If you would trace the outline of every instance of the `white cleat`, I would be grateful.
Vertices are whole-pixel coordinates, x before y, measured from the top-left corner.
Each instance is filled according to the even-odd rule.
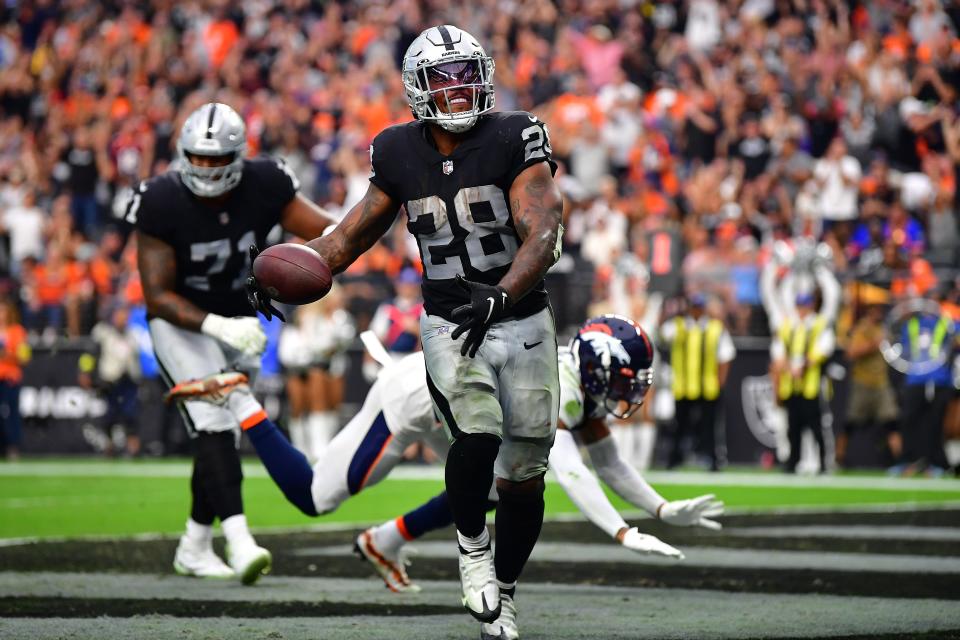
[[[374,541],[371,528],[361,533],[355,541],[354,552],[362,559],[366,560],[382,578],[389,589],[394,592],[401,593],[415,593],[421,591],[421,587],[411,582],[406,572],[405,568],[409,563],[403,546],[396,549],[377,546]]]
[[[236,575],[244,585],[251,585],[257,581],[261,575],[269,573],[272,561],[271,553],[267,550],[254,544],[247,544],[234,549],[228,546],[227,551],[227,559]]]
[[[505,592],[501,592],[501,612],[498,618],[494,622],[481,624],[481,632],[480,636],[481,640],[519,640],[519,633],[517,623],[517,612],[513,597]]]
[[[202,401],[217,405],[223,405],[232,391],[242,388],[248,388],[248,376],[242,373],[234,371],[215,374],[202,378],[185,381],[176,385],[168,391],[164,398],[166,403],[193,401]]]
[[[486,548],[477,551],[467,552],[461,547],[459,557],[459,567],[462,589],[462,603],[471,615],[480,622],[491,623],[497,619],[501,612],[500,591],[496,581],[493,555],[489,543]]]
[[[235,577],[235,572],[216,555],[212,548],[204,548],[182,536],[176,551],[173,566],[175,570],[179,575],[213,579],[229,579]]]

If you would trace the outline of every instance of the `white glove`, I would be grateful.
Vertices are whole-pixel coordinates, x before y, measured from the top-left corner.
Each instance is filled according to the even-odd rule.
[[[201,326],[201,332],[216,339],[248,356],[256,356],[262,354],[266,347],[267,337],[256,317],[243,317],[229,318],[210,313],[205,318]]]
[[[690,526],[695,525],[715,530],[721,529],[722,525],[717,521],[709,519],[722,515],[724,510],[724,505],[722,501],[716,500],[714,494],[708,494],[691,499],[667,502],[658,509],[658,517],[663,521],[675,526]]]
[[[621,543],[626,548],[639,553],[649,555],[658,555],[683,560],[685,556],[681,551],[663,542],[654,536],[641,533],[636,527],[632,527],[624,533]]]

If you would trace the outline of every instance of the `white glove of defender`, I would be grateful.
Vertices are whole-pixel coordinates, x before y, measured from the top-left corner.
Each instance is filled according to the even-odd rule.
[[[227,318],[210,312],[205,318],[201,326],[201,332],[216,339],[248,356],[258,356],[264,352],[267,341],[266,335],[256,317],[243,317]]]
[[[719,522],[709,519],[722,515],[724,511],[724,502],[715,499],[715,494],[708,494],[691,499],[667,502],[660,507],[658,515],[661,520],[672,525],[681,526],[700,526],[717,531],[723,527]]]
[[[651,555],[658,555],[681,560],[685,558],[684,554],[679,550],[665,543],[654,536],[641,533],[635,526],[626,531],[621,541],[622,545],[631,550],[642,554]]]

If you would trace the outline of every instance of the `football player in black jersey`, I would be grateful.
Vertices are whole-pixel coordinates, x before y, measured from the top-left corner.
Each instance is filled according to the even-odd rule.
[[[472,615],[483,622],[482,635],[515,639],[518,635],[512,614],[497,622],[502,607],[514,613],[514,585],[538,537],[543,518],[543,478],[557,423],[559,394],[557,347],[554,321],[542,279],[559,256],[562,200],[552,176],[555,170],[545,124],[526,112],[494,113],[493,62],[473,36],[449,24],[424,30],[412,43],[404,56],[402,79],[416,121],[386,129],[374,139],[371,149],[373,172],[366,195],[329,235],[308,242],[338,274],[379,239],[394,221],[401,205],[405,206],[407,228],[417,237],[424,269],[421,335],[430,391],[436,410],[453,441],[446,464],[446,486],[458,532],[463,603]],[[495,471],[498,494],[496,559],[491,554],[485,516],[490,483]],[[270,300],[261,291],[258,298],[265,304]]]
[[[241,496],[242,471],[236,447],[238,428],[270,420],[244,382],[257,369],[267,338],[247,300],[244,286],[251,260],[250,245],[264,246],[268,233],[277,225],[301,237],[314,238],[330,223],[328,214],[300,194],[297,178],[282,162],[266,158],[246,159],[246,128],[240,116],[226,104],[207,103],[192,113],[183,124],[177,143],[178,168],[141,183],[127,207],[127,220],[137,227],[138,261],[154,348],[166,382],[175,387],[180,398],[190,397],[194,380],[205,378],[219,386],[221,405],[195,400],[182,403],[182,414],[195,442],[191,512],[173,564],[178,573],[203,577],[239,577],[246,585],[253,582],[270,567],[270,553],[256,544],[247,527]],[[227,541],[228,566],[213,552],[211,527],[217,517]]]

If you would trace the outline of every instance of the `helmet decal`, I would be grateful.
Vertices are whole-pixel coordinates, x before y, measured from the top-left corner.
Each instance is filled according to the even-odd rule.
[[[612,335],[613,331],[607,324],[599,323],[588,323],[582,327],[578,332],[582,334],[586,332],[597,331],[608,334],[608,335]]]
[[[598,331],[590,331],[579,334],[580,339],[587,342],[600,357],[604,367],[610,367],[614,365],[613,358],[616,357],[621,363],[626,364],[630,362],[630,357],[623,345],[621,341],[615,338],[610,334]]]

